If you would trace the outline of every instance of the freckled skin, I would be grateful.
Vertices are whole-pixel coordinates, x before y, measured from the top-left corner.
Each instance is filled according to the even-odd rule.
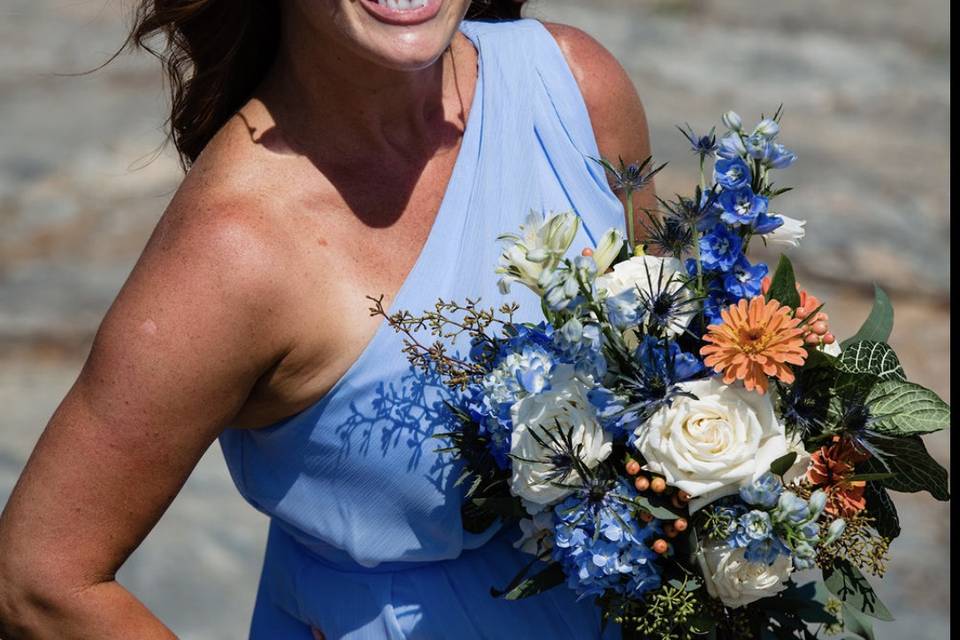
[[[50,420],[0,519],[0,638],[170,639],[174,634],[114,578],[117,570],[159,519],[209,445],[226,427],[260,427],[303,409],[323,395],[348,368],[378,327],[378,319],[369,317],[366,295],[395,294],[415,260],[431,227],[454,162],[476,82],[476,51],[456,30],[468,0],[447,0],[438,21],[401,34],[374,23],[355,0],[287,0],[282,52],[276,67],[247,105],[213,139],[187,175],[103,321],[79,377]],[[584,94],[602,155],[640,161],[649,154],[646,122],[638,95],[620,65],[589,36],[571,27],[550,25]],[[652,187],[634,197],[637,212],[654,204]]]

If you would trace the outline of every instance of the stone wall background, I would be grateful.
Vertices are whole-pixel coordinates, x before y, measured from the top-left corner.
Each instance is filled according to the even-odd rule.
[[[947,0],[794,1],[706,0],[532,0],[526,15],[577,25],[609,47],[631,75],[645,103],[655,159],[670,162],[657,182],[660,195],[686,192],[696,179],[696,165],[673,125],[689,122],[698,131],[719,123],[719,114],[732,107],[749,123],[785,102],[783,140],[800,158],[782,179],[800,189],[782,198],[784,214],[809,220],[807,240],[791,253],[804,285],[823,295],[837,335],[851,335],[870,308],[871,282],[880,282],[891,295],[898,315],[892,342],[912,379],[949,398],[949,5]],[[70,77],[103,62],[123,38],[130,3],[95,0],[4,0],[0,10],[0,308],[0,504],[4,504],[42,428],[76,377],[98,323],[123,282],[181,177],[170,149],[161,149],[165,101],[157,62],[145,55],[124,55],[97,74]],[[260,566],[267,521],[237,496],[216,446],[210,449],[164,518],[120,572],[120,578],[185,640],[245,638]],[[949,509],[925,495],[894,496],[907,525],[879,592],[898,619],[879,628],[878,638],[941,639],[949,635]],[[949,434],[927,437],[932,454],[949,468]]]

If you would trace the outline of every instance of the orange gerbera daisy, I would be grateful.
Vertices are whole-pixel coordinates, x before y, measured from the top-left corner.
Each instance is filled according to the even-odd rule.
[[[764,394],[768,387],[768,377],[775,377],[787,383],[794,382],[794,376],[788,364],[802,366],[808,354],[803,347],[803,330],[797,327],[802,320],[791,316],[789,308],[774,300],[766,301],[762,295],[748,300],[742,299],[736,304],[721,310],[722,324],[708,326],[703,340],[711,344],[703,346],[699,352],[705,357],[704,363],[723,376],[723,382],[728,385],[738,379],[743,381],[746,388]]]

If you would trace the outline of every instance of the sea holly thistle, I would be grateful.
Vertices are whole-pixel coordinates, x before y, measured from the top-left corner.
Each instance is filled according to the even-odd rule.
[[[654,167],[651,155],[641,162],[625,164],[622,158],[618,158],[619,166],[615,166],[605,159],[601,158],[590,158],[602,166],[613,177],[613,190],[624,192],[626,207],[627,244],[630,255],[634,255],[638,247],[635,229],[635,220],[633,200],[633,194],[643,189],[651,183],[655,175],[665,167],[666,163]]]

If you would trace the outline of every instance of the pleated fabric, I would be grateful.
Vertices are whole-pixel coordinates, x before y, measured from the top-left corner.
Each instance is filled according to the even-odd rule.
[[[413,370],[402,352],[402,338],[384,323],[351,367],[322,399],[300,413],[258,430],[227,429],[219,440],[234,483],[247,501],[272,519],[250,634],[252,640],[311,638],[310,625],[322,631],[329,640],[552,638],[600,638],[599,616],[590,600],[578,601],[565,586],[515,603],[491,597],[490,586],[503,587],[531,558],[512,547],[520,531],[493,527],[480,535],[464,532],[460,516],[463,488],[453,486],[460,467],[449,455],[435,451],[447,443],[437,436],[455,427],[443,401],[451,396],[441,383]],[[464,21],[460,28],[478,50],[479,76],[458,157],[434,223],[419,257],[391,305],[391,311],[406,309],[416,313],[433,307],[438,296],[448,300],[481,299],[482,306],[498,306],[511,299],[522,305],[519,320],[539,321],[539,299],[517,285],[506,298],[497,289],[498,234],[516,231],[531,209],[545,213],[574,210],[582,220],[574,248],[590,247],[609,226],[623,226],[623,211],[595,158],[599,155],[589,116],[580,91],[555,40],[537,20],[507,22]],[[619,632],[612,624],[605,635],[616,638]]]

